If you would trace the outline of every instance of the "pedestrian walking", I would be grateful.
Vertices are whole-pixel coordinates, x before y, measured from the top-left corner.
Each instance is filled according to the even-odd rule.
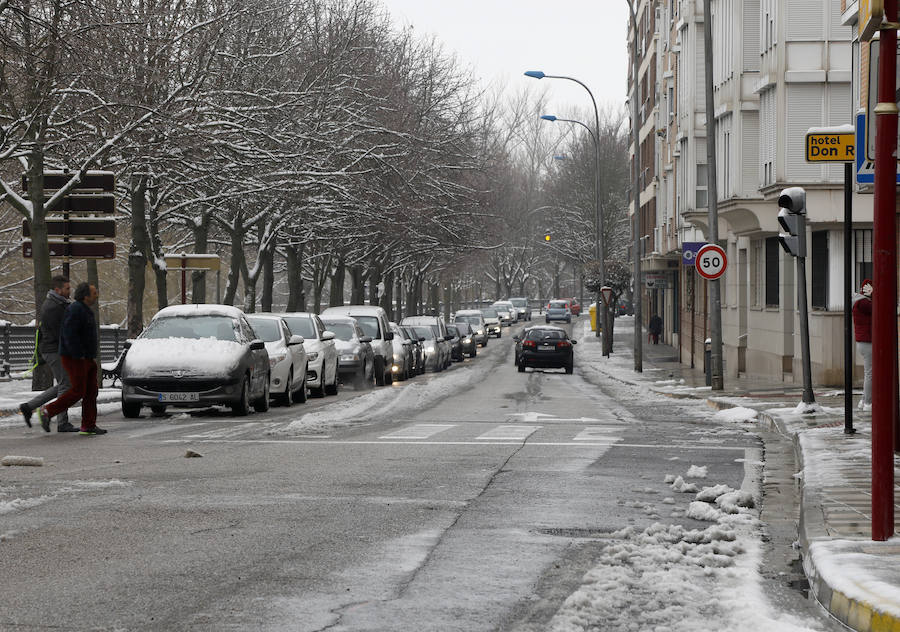
[[[44,430],[48,432],[50,418],[61,413],[81,399],[82,405],[82,417],[80,435],[104,435],[107,431],[96,426],[98,382],[97,365],[95,361],[98,343],[96,329],[96,320],[91,309],[99,295],[97,288],[87,283],[80,283],[76,288],[73,296],[74,300],[66,309],[60,330],[59,349],[62,364],[69,376],[71,387],[55,400],[37,409],[37,415]]]
[[[648,329],[649,336],[653,344],[659,344],[659,337],[662,331],[663,323],[662,319],[658,314],[654,314],[649,320]]]
[[[854,296],[852,310],[855,337],[857,348],[863,359],[864,371],[864,378],[863,395],[858,404],[859,411],[871,411],[872,379],[872,326],[871,322],[873,286],[871,280],[865,279],[861,285],[860,294]]]
[[[64,313],[70,302],[71,284],[66,276],[56,276],[51,279],[52,288],[48,293],[41,307],[38,335],[38,354],[51,370],[55,384],[19,407],[27,426],[31,427],[32,412],[65,393],[71,386],[68,375],[62,364],[59,353],[59,336]],[[74,432],[80,429],[69,422],[67,411],[63,410],[56,418],[58,432]]]

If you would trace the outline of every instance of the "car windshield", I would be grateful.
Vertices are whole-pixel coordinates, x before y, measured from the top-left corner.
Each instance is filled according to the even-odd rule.
[[[325,321],[326,327],[335,334],[335,336],[338,340],[349,341],[353,338],[355,331],[354,327],[351,323],[343,322]]]
[[[373,316],[355,316],[361,329],[362,329],[367,336],[374,338],[380,338],[379,329],[378,318]]]
[[[316,331],[311,319],[307,317],[284,317],[292,334],[301,336],[305,338],[312,339],[317,338]]]
[[[479,316],[471,315],[464,315],[462,316],[457,316],[455,320],[458,323],[467,323],[477,325],[481,319]]]
[[[435,340],[435,335],[434,330],[429,326],[417,326],[413,328],[417,335],[426,339],[427,340]]]
[[[282,339],[280,328],[277,321],[265,318],[254,318],[250,317],[248,319],[257,337],[266,342],[273,342]]]
[[[523,298],[511,298],[510,301],[515,307],[526,307],[527,305],[527,299]]]
[[[236,341],[234,320],[226,316],[209,315],[187,316],[176,316],[154,319],[142,333],[140,338],[151,339],[176,338],[186,338],[195,339],[212,338],[225,341]]]
[[[549,339],[560,340],[565,338],[565,333],[559,330],[539,329],[531,329],[526,334],[526,340],[542,340]]]
[[[550,304],[550,308],[566,308],[569,304],[565,301],[551,301]]]
[[[467,323],[463,322],[456,325],[456,328],[460,335],[468,335],[474,329]]]
[[[497,310],[494,308],[490,308],[486,309],[481,310],[484,317],[497,318],[498,314]]]
[[[460,332],[455,325],[448,325],[447,328],[449,334],[455,336],[460,336]]]

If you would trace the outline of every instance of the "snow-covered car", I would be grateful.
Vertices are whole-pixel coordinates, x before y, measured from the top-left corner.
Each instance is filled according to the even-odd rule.
[[[491,306],[496,310],[500,319],[502,325],[507,326],[511,325],[513,323],[517,322],[518,318],[518,312],[511,302],[507,301],[495,301]]]
[[[307,372],[307,355],[305,350],[303,337],[292,333],[287,324],[280,316],[271,314],[253,314],[246,317],[259,338],[264,341],[269,355],[270,379],[270,395],[283,406],[289,406],[294,402],[305,402],[307,398],[306,376]]]
[[[344,383],[352,382],[355,388],[359,389],[372,386],[375,378],[375,359],[371,344],[371,337],[367,336],[354,318],[347,316],[331,315],[322,317],[322,321],[329,331],[333,332],[335,336],[334,341],[338,357],[338,367],[339,375]]]
[[[486,331],[488,335],[494,335],[499,339],[502,335],[501,322],[498,311],[492,307],[488,307],[480,310],[484,319]]]
[[[123,415],[128,418],[139,417],[142,406],[149,406],[157,415],[165,412],[167,406],[189,407],[230,406],[235,415],[246,415],[251,405],[260,413],[269,409],[269,356],[264,342],[258,338],[241,310],[230,306],[194,304],[173,306],[160,310],[137,339],[128,344],[121,370],[122,391],[121,404]]]
[[[321,397],[325,395],[337,395],[339,382],[338,367],[338,359],[334,341],[334,333],[328,330],[318,315],[305,312],[295,312],[279,314],[287,323],[292,334],[301,335],[304,339],[304,347],[306,351],[308,364],[307,369],[307,386],[311,394],[317,397]]]
[[[389,324],[390,330],[394,333],[393,344],[393,358],[392,371],[394,378],[403,381],[414,375],[414,351],[412,347],[412,343],[397,323],[391,322]]]

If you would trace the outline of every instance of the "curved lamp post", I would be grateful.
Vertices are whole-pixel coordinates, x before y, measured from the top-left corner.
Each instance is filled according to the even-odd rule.
[[[523,75],[537,79],[549,78],[569,80],[578,84],[586,90],[590,97],[594,109],[596,138],[595,147],[597,171],[596,178],[595,210],[597,230],[597,241],[596,245],[601,283],[605,278],[605,252],[603,234],[603,217],[601,209],[601,198],[600,149],[599,140],[600,136],[599,119],[599,112],[596,101],[591,91],[585,83],[573,77],[558,75],[548,75],[541,71],[526,71]],[[604,334],[602,343],[604,355],[608,355],[612,346],[612,341],[610,336]],[[603,309],[602,327],[604,332],[609,332],[608,321],[608,311]],[[603,305],[598,291],[596,299],[598,309]]]
[[[632,102],[632,141],[634,145],[634,171],[632,177],[633,217],[633,279],[634,289],[632,295],[635,325],[633,345],[634,367],[635,372],[642,372],[643,337],[642,331],[641,254],[641,241],[642,225],[640,213],[640,152],[639,133],[640,123],[639,119],[638,88],[639,61],[638,54],[638,30],[636,14],[633,0],[626,0],[630,13],[630,19],[633,29],[632,58],[633,91],[631,96]]]

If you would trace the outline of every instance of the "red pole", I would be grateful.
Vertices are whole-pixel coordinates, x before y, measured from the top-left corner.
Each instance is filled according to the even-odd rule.
[[[186,255],[183,253],[181,257],[181,303],[182,305],[186,304]]]
[[[875,155],[873,264],[874,284],[872,319],[873,375],[872,394],[872,540],[886,541],[894,533],[894,500],[893,433],[895,402],[897,391],[897,320],[896,185],[898,114],[895,91],[897,35],[893,23],[897,23],[897,0],[884,0],[885,19],[892,25],[880,32],[881,41],[879,58],[878,103],[875,109],[876,139]]]

